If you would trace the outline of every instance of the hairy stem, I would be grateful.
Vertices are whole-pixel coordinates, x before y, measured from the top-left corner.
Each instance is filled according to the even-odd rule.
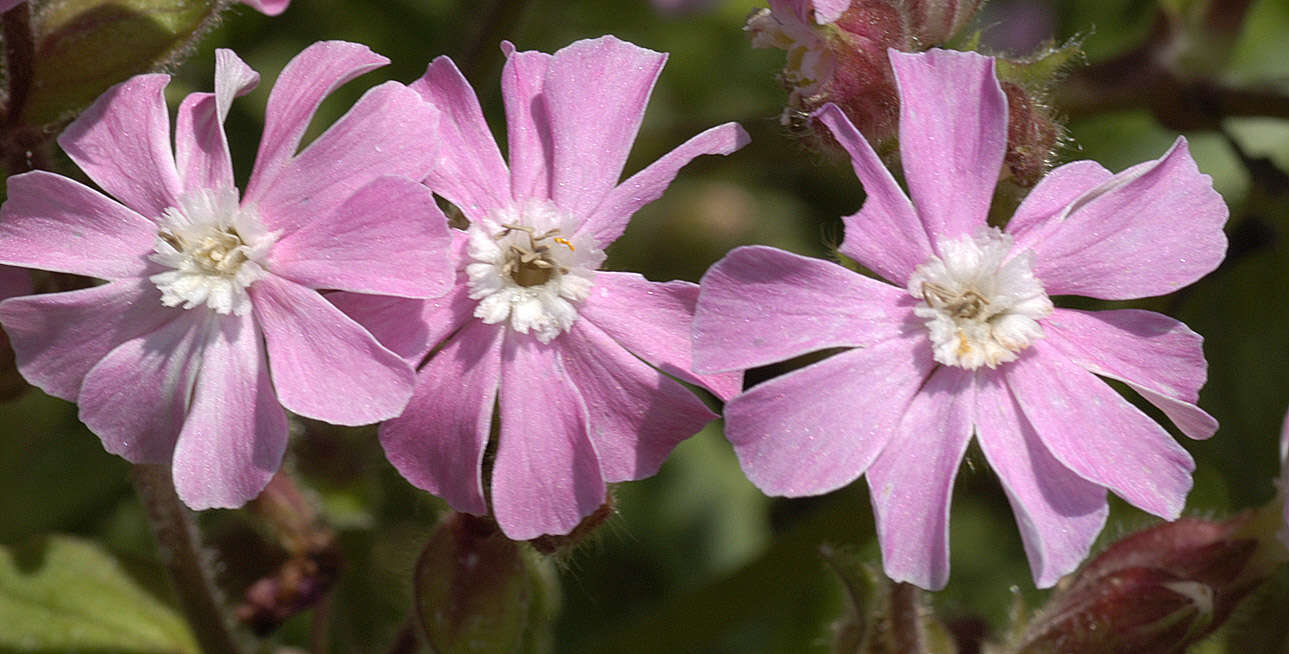
[[[911,654],[919,654],[924,651],[921,634],[919,598],[917,588],[907,583],[893,583],[891,587],[889,599],[889,613],[891,621],[891,638],[893,651]]]
[[[133,482],[153,529],[164,563],[169,571],[183,610],[202,650],[207,654],[236,654],[240,651],[223,611],[213,580],[200,551],[197,530],[190,511],[180,501],[175,492],[169,469],[158,465],[134,465],[132,472]]]

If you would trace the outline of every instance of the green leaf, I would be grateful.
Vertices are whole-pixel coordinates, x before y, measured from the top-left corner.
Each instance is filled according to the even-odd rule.
[[[45,3],[33,22],[36,46],[32,88],[26,105],[22,110],[22,121],[30,126],[53,122],[65,114],[85,106],[109,87],[134,75],[154,70],[169,63],[191,46],[217,12],[212,0],[65,0],[57,3]]]
[[[169,606],[145,589],[123,563],[95,544],[66,536],[47,536],[16,546],[0,548],[0,626],[0,652],[56,652],[69,651],[126,652],[133,654],[197,654],[199,650],[183,619]]]

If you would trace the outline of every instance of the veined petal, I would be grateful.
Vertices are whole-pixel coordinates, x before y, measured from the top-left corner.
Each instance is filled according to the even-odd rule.
[[[365,45],[340,41],[323,41],[311,45],[289,61],[274,84],[266,107],[264,128],[253,172],[243,197],[245,203],[252,204],[258,201],[280,172],[295,155],[302,137],[323,98],[348,81],[388,63],[388,59],[373,52]]]
[[[1034,270],[1050,295],[1075,294],[1105,299],[1127,299],[1164,294],[1192,283],[1215,268],[1225,255],[1227,241],[1222,228],[1229,214],[1226,205],[1212,186],[1211,178],[1199,171],[1188,150],[1185,139],[1180,137],[1161,159],[1137,165],[1117,174],[1075,199],[1066,209],[1047,220],[1057,225],[1034,227],[1042,233],[1029,244],[1034,253]]]
[[[390,175],[421,179],[433,164],[438,120],[436,109],[421,101],[416,93],[396,82],[387,82],[371,89],[343,116],[295,158],[285,165],[270,185],[259,187],[259,194],[243,202],[258,202],[259,214],[268,228],[289,233],[336,210],[360,189],[379,177]]]
[[[569,333],[553,343],[559,347],[568,377],[584,400],[589,416],[589,435],[599,457],[601,470],[607,483],[634,480],[654,475],[673,448],[717,417],[689,390],[626,351],[599,328],[586,320],[577,322]]]
[[[235,187],[231,158],[223,125],[234,98],[244,95],[258,85],[259,75],[242,61],[231,49],[216,49],[215,93],[192,93],[181,102],[176,121],[175,158],[185,193],[200,189],[218,189]]]
[[[110,352],[125,342],[159,330],[167,323],[180,317],[184,311],[163,307],[156,286],[143,279],[127,279],[81,290],[13,298],[0,304],[0,318],[14,351],[18,368],[24,378],[50,395],[73,402],[77,401],[86,374]]]
[[[971,436],[974,403],[973,372],[944,365],[938,369],[912,399],[889,442],[867,473],[885,572],[892,580],[907,582],[928,590],[942,590],[949,578],[949,508],[955,478]]]
[[[992,59],[973,52],[934,50],[916,54],[888,51],[901,99],[899,128],[902,163],[912,200],[937,250],[942,242],[970,234],[984,225],[1003,163],[1006,144],[1008,116],[1007,101],[996,78]]]
[[[933,370],[934,363],[923,339],[894,339],[869,347],[850,350],[762,383],[731,400],[725,407],[726,433],[748,478],[766,494],[792,497],[822,494],[847,485],[865,472],[883,449],[913,396]]]
[[[269,255],[268,269],[308,287],[417,298],[440,296],[449,291],[457,275],[450,250],[451,241],[446,218],[439,209],[430,191],[419,183],[400,177],[380,177],[360,189],[335,211],[303,225],[276,243]]]
[[[414,366],[435,346],[472,319],[477,302],[468,297],[469,288],[461,278],[446,296],[429,300],[423,300],[351,293],[330,293],[326,298],[374,335],[381,344],[398,354]]]
[[[485,121],[476,94],[451,59],[441,56],[431,62],[422,78],[411,84],[411,88],[441,113],[440,129],[436,137],[439,144],[439,156],[424,182],[438,194],[453,202],[473,221],[481,219],[494,210],[511,204],[510,176],[497,145]]]
[[[1190,438],[1203,439],[1212,436],[1218,427],[1217,421],[1196,406],[1199,390],[1205,382],[1207,365],[1202,350],[1202,337],[1178,321],[1158,313],[1139,310],[1121,310],[1089,312],[1058,308],[1044,323],[1048,344],[1076,364],[1093,373],[1125,382],[1162,411]]]
[[[603,248],[620,237],[634,213],[660,197],[675,178],[681,168],[697,157],[706,154],[728,155],[744,146],[750,141],[746,131],[736,123],[726,123],[707,130],[695,136],[611,190],[595,211],[579,228],[579,232],[590,234],[599,247]]]
[[[185,420],[191,390],[201,364],[209,321],[219,321],[215,314],[199,310],[185,312],[157,329],[124,342],[110,352],[88,371],[77,399],[81,421],[100,438],[106,450],[135,463],[168,463]]]
[[[667,373],[685,381],[705,387],[724,400],[738,393],[742,388],[741,373],[702,375],[693,372],[691,327],[700,287],[688,282],[676,281],[664,283],[650,282],[637,273],[595,272],[595,283],[588,297],[580,307],[581,318],[592,322],[630,352]]]
[[[548,111],[552,144],[551,199],[562,208],[583,219],[589,217],[617,184],[639,128],[649,96],[667,55],[638,47],[609,35],[595,39],[578,41],[556,52],[549,63],[543,93]]]
[[[703,277],[694,318],[694,368],[703,371],[745,370],[831,347],[864,346],[898,337],[911,329],[921,329],[911,311],[915,300],[903,290],[855,273],[833,263],[763,246],[738,247],[714,265]]]
[[[108,89],[64,130],[57,140],[64,152],[100,187],[129,208],[150,219],[158,219],[166,208],[176,205],[182,186],[171,147],[169,116],[163,93],[170,79],[168,75],[147,74],[135,76]]]
[[[516,202],[534,198],[543,199],[549,197],[549,185],[552,139],[547,109],[541,95],[551,55],[535,51],[516,52],[508,42],[502,45],[511,49],[502,72],[501,85],[507,120],[508,146],[511,192]]]
[[[411,400],[403,414],[381,424],[380,441],[390,462],[413,485],[441,497],[456,511],[483,514],[487,512],[483,490],[482,461],[489,434],[500,376],[503,327],[474,321],[448,342],[419,372]]]
[[[1031,244],[1041,239],[1045,229],[1060,224],[1055,219],[1080,196],[1109,179],[1113,175],[1096,161],[1082,160],[1062,165],[1044,176],[1025,198],[1007,224],[1006,231],[1014,237],[1014,252],[1030,248]]]
[[[1036,585],[1041,588],[1051,587],[1064,575],[1072,571],[1083,561],[1109,515],[1105,489],[1082,478],[1059,463],[1046,448],[1032,426],[1020,413],[1011,394],[996,372],[983,372],[976,376],[975,421],[977,436],[983,452],[999,478],[1013,509]]]
[[[200,369],[192,394],[191,406],[174,450],[173,465],[174,484],[180,500],[193,509],[240,507],[260,493],[280,466],[287,443],[288,427],[285,413],[275,397],[260,337],[252,316],[227,315],[219,318],[207,333]]]
[[[149,265],[146,256],[152,253],[158,227],[145,217],[94,190],[66,177],[43,171],[33,171],[8,178],[8,199],[0,210],[0,262],[19,266],[112,279],[136,277],[144,274]]]
[[[1071,361],[1062,353],[1041,340],[1030,346],[1033,351],[1008,365],[1005,379],[1023,413],[1057,461],[1087,480],[1106,487],[1134,506],[1169,520],[1179,517],[1192,483],[1191,475],[1195,465],[1190,455],[1161,427],[1100,380]]]
[[[556,349],[539,343],[535,338],[510,333],[503,344],[502,377],[500,387],[500,433],[493,473],[491,498],[496,519],[502,530],[511,540],[527,540],[546,534],[566,534],[604,503],[606,489],[596,452],[587,434],[588,422],[586,406],[570,381]]]
[[[256,319],[265,337],[273,382],[282,406],[300,415],[342,425],[362,425],[394,417],[400,414],[410,398],[414,381],[412,369],[397,355],[379,344],[373,336],[314,291],[270,274],[249,287]]]
[[[836,105],[829,103],[816,114],[850,156],[853,168],[867,195],[864,205],[858,213],[843,218],[845,225],[845,237],[840,249],[842,253],[861,263],[897,285],[904,285],[915,268],[934,255],[927,231],[909,199],[867,141]]]

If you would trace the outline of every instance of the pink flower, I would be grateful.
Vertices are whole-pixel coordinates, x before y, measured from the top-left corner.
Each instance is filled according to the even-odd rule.
[[[456,511],[486,514],[483,462],[496,403],[500,424],[491,476],[491,509],[503,531],[513,540],[568,532],[605,502],[606,484],[653,475],[673,447],[715,417],[702,402],[668,375],[707,387],[724,399],[740,390],[740,375],[699,376],[692,373],[689,331],[698,286],[685,282],[651,283],[638,274],[600,271],[605,248],[622,234],[633,212],[662,195],[681,167],[700,154],[727,154],[747,143],[742,128],[730,122],[703,132],[623,182],[618,181],[665,56],[608,36],[576,42],[554,54],[515,51],[508,43],[501,87],[507,118],[508,168],[485,122],[474,92],[450,59],[436,58],[413,88],[444,113],[440,160],[425,183],[459,207],[472,224],[456,236],[457,285],[444,299],[428,302],[344,295],[333,300],[401,355],[414,362],[440,347],[419,372],[413,397],[405,414],[382,425],[380,439],[392,464],[413,484],[445,499]]]
[[[268,16],[275,16],[279,15],[285,11],[290,3],[290,0],[240,0],[241,3],[247,5]]]
[[[1226,207],[1179,140],[1164,156],[1114,175],[1092,161],[1077,161],[1052,171],[1026,198],[1004,231],[985,225],[1003,157],[1008,110],[990,59],[973,53],[934,51],[918,55],[890,53],[901,97],[900,146],[910,196],[904,193],[865,140],[833,105],[819,114],[849,153],[868,198],[860,213],[847,217],[843,252],[890,282],[885,284],[834,264],[764,247],[737,248],[705,274],[694,323],[696,371],[742,370],[833,346],[854,348],[754,387],[726,405],[727,433],[750,480],[770,495],[801,496],[830,492],[867,473],[887,575],[928,588],[941,588],[948,581],[948,511],[954,476],[973,432],[1011,500],[1037,585],[1048,587],[1082,560],[1107,517],[1106,488],[1145,511],[1170,519],[1178,517],[1191,484],[1192,458],[1161,427],[1095,376],[1119,379],[1155,405],[1191,438],[1211,437],[1218,423],[1194,405],[1207,373],[1199,336],[1167,316],[1139,310],[1086,311],[1053,308],[1049,295],[1082,295],[1114,301],[1169,293],[1210,272],[1224,256]]]
[[[11,299],[0,305],[0,320],[10,335],[22,375],[52,395],[79,403],[80,417],[111,452],[137,463],[170,463],[179,496],[192,508],[237,507],[259,493],[281,462],[287,438],[286,409],[303,416],[353,426],[398,415],[410,396],[414,376],[409,366],[312,289],[322,288],[418,297],[440,294],[450,286],[447,225],[424,186],[395,174],[419,179],[433,163],[423,144],[432,140],[436,114],[409,88],[391,81],[371,89],[334,125],[297,155],[300,140],[322,98],[344,82],[388,62],[362,45],[326,41],[309,47],[287,64],[270,95],[255,168],[239,200],[222,123],[233,99],[255,87],[259,76],[229,50],[218,50],[214,93],[192,93],[180,104],[172,153],[163,74],[136,76],[108,90],[58,138],[65,153],[112,198],[70,179],[39,170],[10,178],[0,226],[0,262],[101,278],[107,283],[84,290]]]
[[[1280,491],[1280,497],[1283,502],[1284,528],[1280,531],[1279,536],[1284,545],[1289,548],[1289,413],[1287,413],[1282,428],[1280,444],[1280,456],[1282,464],[1281,476],[1279,481]]]

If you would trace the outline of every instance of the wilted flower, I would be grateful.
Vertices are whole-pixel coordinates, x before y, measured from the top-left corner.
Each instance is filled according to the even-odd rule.
[[[832,347],[855,348],[752,388],[726,405],[727,433],[750,480],[769,494],[795,496],[825,493],[867,473],[887,575],[927,588],[941,588],[948,579],[948,508],[956,470],[974,431],[1013,506],[1037,584],[1048,587],[1082,560],[1106,518],[1106,488],[1148,512],[1170,519],[1178,517],[1191,484],[1192,458],[1162,428],[1095,376],[1120,379],[1158,407],[1192,438],[1212,436],[1217,422],[1194,405],[1206,371],[1199,336],[1169,317],[1136,309],[1094,312],[1055,308],[1048,296],[1076,294],[1115,300],[1164,294],[1194,281],[1215,267],[1224,255],[1227,209],[1180,139],[1164,156],[1114,175],[1092,161],[1073,162],[1048,174],[1019,207],[1005,231],[987,226],[986,219],[1004,154],[1008,108],[989,57],[939,50],[918,55],[890,52],[901,95],[900,147],[911,202],[864,138],[834,105],[819,114],[848,153],[868,196],[861,212],[847,218],[842,252],[892,283],[882,283],[837,265],[765,247],[738,248],[706,273],[695,318],[695,369],[707,372],[745,369]]]
[[[322,98],[343,83],[388,61],[361,45],[328,41],[310,46],[285,67],[270,96],[255,169],[239,199],[222,123],[234,98],[254,88],[259,76],[229,50],[218,50],[214,93],[192,93],[180,104],[172,152],[164,75],[139,75],[110,89],[63,132],[58,142],[74,162],[112,198],[63,176],[37,171],[10,178],[0,226],[0,262],[107,279],[107,283],[84,290],[10,299],[0,305],[0,319],[10,336],[22,374],[51,395],[79,403],[80,417],[110,451],[134,462],[171,464],[178,495],[192,508],[239,506],[259,493],[280,464],[288,435],[284,410],[339,424],[364,424],[396,416],[411,396],[412,369],[312,289],[324,288],[420,297],[443,293],[451,281],[446,223],[422,185],[400,176],[422,177],[433,162],[423,144],[432,142],[437,113],[403,85],[391,82],[373,88],[340,120],[297,155],[298,144]]]
[[[433,347],[440,347],[419,372],[415,393],[406,413],[381,427],[381,441],[391,462],[413,484],[442,497],[457,511],[483,515],[491,508],[504,533],[514,540],[568,532],[605,502],[605,484],[653,475],[673,447],[715,417],[703,403],[668,375],[705,386],[723,398],[738,392],[740,375],[702,376],[692,374],[689,332],[698,286],[684,282],[652,283],[637,274],[599,271],[606,247],[621,235],[633,213],[662,194],[682,166],[700,154],[728,154],[746,143],[746,134],[733,122],[703,132],[622,183],[618,181],[665,56],[607,36],[577,42],[553,54],[508,51],[501,87],[508,118],[509,168],[485,123],[476,95],[450,59],[438,57],[413,87],[445,114],[441,158],[425,183],[462,209],[471,226],[457,235],[455,289],[440,301],[423,302],[344,295],[333,300],[409,361],[420,361]],[[484,493],[484,457],[496,406],[500,419],[489,495]]]

